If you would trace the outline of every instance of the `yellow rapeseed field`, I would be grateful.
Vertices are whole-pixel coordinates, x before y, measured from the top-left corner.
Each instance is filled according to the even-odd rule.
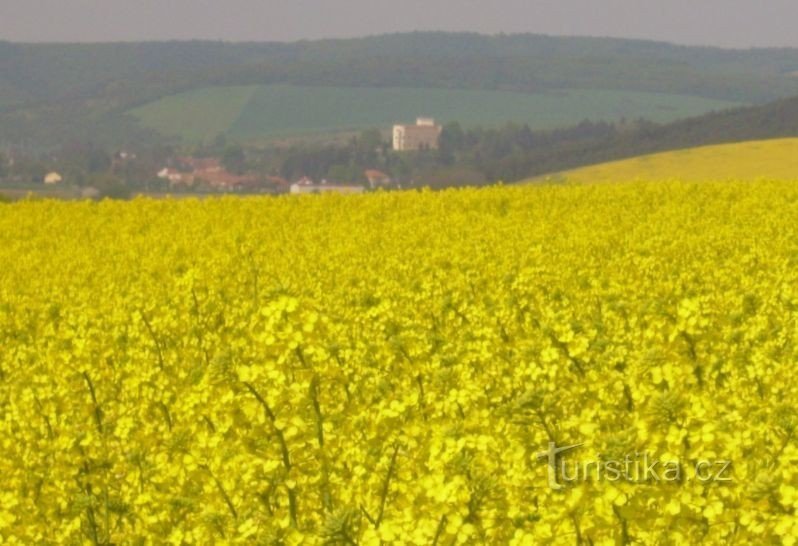
[[[707,146],[648,155],[585,167],[558,174],[539,177],[537,181],[546,179],[572,183],[590,183],[628,181],[649,181],[676,180],[691,182],[772,179],[798,181],[798,138],[776,139]]]
[[[705,184],[675,183],[524,187],[347,196],[79,203],[28,201],[0,206],[0,540],[3,544],[250,544],[293,545],[794,544],[798,536],[798,380],[798,186],[780,182]],[[646,469],[619,477],[611,463],[641,459]],[[555,457],[556,449],[581,444]],[[583,477],[572,474],[584,462]]]

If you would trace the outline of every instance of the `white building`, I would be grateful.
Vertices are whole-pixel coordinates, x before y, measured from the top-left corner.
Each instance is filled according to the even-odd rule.
[[[188,173],[184,173],[172,168],[165,168],[157,173],[158,178],[168,181],[170,186],[175,186],[183,184],[188,186],[193,185],[194,177]]]
[[[365,189],[361,186],[355,185],[346,185],[330,183],[325,180],[317,183],[305,176],[290,186],[290,194],[307,194],[330,193],[342,193],[346,194],[363,193]]]
[[[395,125],[393,129],[393,149],[396,151],[407,151],[427,149],[437,149],[442,130],[441,126],[436,124],[434,118],[428,118],[423,117],[418,118],[415,125]]]
[[[49,172],[44,178],[44,183],[48,185],[52,185],[59,184],[63,181],[63,177],[57,172]]]

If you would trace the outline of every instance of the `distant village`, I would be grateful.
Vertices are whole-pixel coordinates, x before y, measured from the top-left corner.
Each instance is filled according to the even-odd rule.
[[[227,168],[221,157],[196,157],[188,155],[177,155],[167,158],[154,175],[161,183],[162,190],[167,192],[208,193],[261,193],[276,194],[361,193],[369,190],[397,188],[402,186],[387,173],[375,168],[364,169],[361,178],[365,183],[348,180],[315,179],[305,175],[291,181],[279,175],[266,175],[245,171],[236,173]],[[391,149],[396,152],[408,152],[438,149],[442,128],[434,119],[421,117],[417,119],[415,124],[397,124],[392,127]],[[74,185],[66,173],[54,170],[44,173],[40,180],[49,189]],[[120,151],[113,155],[110,167],[111,172],[124,171],[127,165],[137,161],[137,154],[127,151]],[[102,189],[80,183],[79,197],[95,198],[102,195]]]
[[[305,176],[293,182],[278,176],[259,177],[251,174],[237,175],[231,173],[223,167],[219,159],[211,158],[178,157],[172,162],[174,166],[166,167],[157,173],[158,178],[168,182],[169,188],[186,190],[199,189],[224,192],[261,193],[289,193],[294,194],[331,192],[346,193],[362,193],[366,188],[362,185],[323,179],[315,181]],[[392,180],[388,175],[378,170],[366,170],[364,174],[368,180],[370,189],[390,187]]]
[[[259,177],[252,175],[235,175],[226,170],[219,159],[205,158],[179,157],[174,160],[172,165],[163,168],[157,175],[160,179],[168,181],[170,188],[190,189],[196,187],[202,187],[222,192],[249,192],[268,191],[274,193],[305,194],[334,192],[341,193],[360,193],[368,189],[389,188],[394,182],[389,175],[376,169],[368,169],[363,172],[369,187],[340,180],[333,181],[325,179],[317,180],[304,176],[295,181],[290,181],[278,176]],[[417,118],[416,124],[410,125],[398,124],[393,126],[392,137],[392,147],[394,151],[400,152],[437,149],[442,129],[433,118]]]

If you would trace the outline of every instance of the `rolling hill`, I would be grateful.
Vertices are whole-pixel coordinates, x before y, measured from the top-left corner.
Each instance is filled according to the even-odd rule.
[[[241,113],[230,125],[232,134],[262,133],[261,112],[270,112],[269,95],[284,86],[323,88],[317,93],[333,92],[337,89],[362,88],[368,97],[393,88],[531,94],[533,99],[567,92],[572,98],[583,92],[586,98],[566,106],[593,120],[609,115],[600,95],[612,92],[647,93],[712,100],[709,110],[726,103],[756,104],[798,94],[798,49],[729,50],[634,40],[555,37],[525,34],[489,36],[475,34],[430,32],[386,35],[367,38],[276,43],[179,42],[100,44],[0,44],[0,147],[45,148],[79,140],[116,144],[168,140],[170,135],[151,130],[126,113],[141,107],[169,110],[174,101],[195,94],[216,101],[217,93],[234,96],[220,113],[201,110],[207,118],[184,132],[199,134],[222,127],[237,113],[241,96],[225,89],[258,86],[259,90],[252,98],[259,108]],[[524,96],[511,99],[506,111],[495,105],[500,101],[487,98],[479,119],[500,123],[526,104]],[[664,120],[661,99],[639,102],[640,116]],[[419,101],[406,107],[414,113],[424,109],[427,95],[419,91]],[[319,116],[324,127],[339,127],[343,121]],[[697,113],[694,105],[673,111],[675,115]],[[534,115],[547,108],[543,102],[529,108]],[[345,119],[356,117],[357,109],[340,112]],[[383,121],[368,116],[354,124]],[[407,115],[401,110],[390,115],[390,120]],[[555,104],[552,122],[561,117]],[[459,115],[458,102],[452,102],[453,113]],[[299,126],[287,130],[316,130]]]
[[[741,107],[680,120],[667,124],[641,123],[626,127],[618,126],[594,135],[588,133],[584,138],[577,135],[553,138],[540,135],[530,146],[507,158],[516,174],[511,180],[522,180],[560,173],[584,167],[659,153],[705,146],[763,140],[798,137],[798,96],[757,106]]]
[[[167,97],[128,112],[144,126],[165,135],[178,136],[189,142],[206,140],[222,133],[237,139],[261,139],[389,126],[397,121],[412,121],[418,114],[430,115],[443,122],[458,121],[465,127],[498,125],[511,121],[528,124],[534,131],[574,125],[587,118],[609,120],[632,119],[642,117],[659,122],[665,122],[740,105],[734,102],[696,97],[643,92],[575,89],[544,93],[526,93],[491,90],[469,90],[422,88],[381,88],[271,85],[203,88]]]
[[[623,160],[604,163],[539,177],[533,180],[576,184],[639,181],[660,181],[677,179],[688,182],[771,179],[776,180],[798,180],[798,138],[785,138],[706,146],[645,155]]]

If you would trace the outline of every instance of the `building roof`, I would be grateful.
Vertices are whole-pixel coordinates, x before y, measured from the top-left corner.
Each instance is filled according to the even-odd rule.
[[[395,124],[395,127],[402,127],[406,129],[428,130],[435,129],[440,129],[442,125],[436,124],[436,123],[434,118],[425,118],[421,117],[417,119],[415,124],[403,124],[399,123]]]
[[[189,170],[189,172],[184,172],[172,167],[167,167],[158,172],[158,176],[173,182],[179,182],[191,185],[197,182],[202,181],[217,189],[229,189],[258,186],[259,178],[252,175],[239,175],[228,172],[217,158],[210,158],[178,157],[174,162],[180,166]]]
[[[389,179],[390,176],[383,172],[378,170],[372,169],[367,169],[364,173],[367,178],[372,179]]]

